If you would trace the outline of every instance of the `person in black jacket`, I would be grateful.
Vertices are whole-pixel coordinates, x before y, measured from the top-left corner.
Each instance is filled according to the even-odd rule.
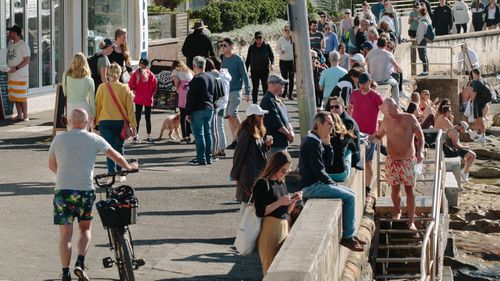
[[[356,34],[356,44],[358,52],[361,52],[363,48],[363,43],[367,41],[368,41],[367,33],[368,29],[370,26],[370,24],[368,20],[363,19],[360,23],[360,28]]]
[[[249,48],[245,64],[248,71],[249,67],[250,69],[251,78],[252,84],[252,99],[254,104],[257,104],[258,96],[259,82],[262,83],[263,94],[267,92],[267,81],[269,74],[270,70],[273,70],[274,60],[274,55],[271,46],[267,43],[264,40],[262,32],[258,31],[254,35],[255,41]]]
[[[434,10],[432,14],[432,25],[435,30],[435,36],[443,35],[447,35],[451,33],[453,22],[453,16],[451,8],[445,2],[445,0],[440,0],[438,6]],[[429,10],[428,12],[429,16],[430,14]]]
[[[182,47],[182,53],[186,58],[188,67],[193,68],[193,58],[196,56],[201,56],[207,58],[215,56],[215,55],[212,43],[208,36],[203,33],[203,29],[207,26],[204,25],[202,20],[198,20],[193,24],[195,25],[191,28],[195,30],[191,34],[187,36]]]
[[[215,82],[213,76],[205,72],[206,59],[200,56],[193,57],[193,65],[195,76],[189,83],[189,89],[187,93],[186,107],[187,121],[191,123],[192,132],[195,138],[196,148],[196,159],[193,160],[191,164],[196,165],[204,165],[211,164],[212,154],[212,130],[211,126],[212,122],[214,108]]]
[[[359,75],[365,71],[359,68],[352,68],[341,78],[340,78],[338,83],[331,92],[330,97],[336,97],[334,96],[340,97],[349,104],[350,97],[353,90],[357,88],[357,83]]]
[[[339,243],[353,251],[362,252],[364,242],[355,236],[355,193],[349,188],[339,185],[332,180],[326,172],[325,168],[332,165],[333,159],[333,150],[330,141],[330,137],[334,124],[331,115],[327,112],[321,111],[316,114],[314,127],[303,140],[300,149],[299,168],[300,178],[299,185],[302,189],[304,198],[332,198],[341,199],[343,204],[342,217],[343,229],[342,238]]]
[[[285,104],[280,99],[284,89],[284,85],[288,82],[278,75],[270,75],[268,81],[268,89],[261,102],[260,106],[265,110],[270,112],[264,117],[264,124],[267,131],[267,135],[273,136],[273,143],[270,154],[283,150],[286,150],[290,143],[293,142],[295,135],[290,121],[288,115]]]

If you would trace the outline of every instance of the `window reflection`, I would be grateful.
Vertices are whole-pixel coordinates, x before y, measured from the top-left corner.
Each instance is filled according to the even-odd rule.
[[[114,33],[116,29],[122,28],[126,28],[127,18],[127,12],[128,2],[125,0],[88,0],[88,36],[87,40],[88,48],[88,54],[89,56],[94,54],[100,50],[98,46],[100,42],[106,38],[114,39]]]

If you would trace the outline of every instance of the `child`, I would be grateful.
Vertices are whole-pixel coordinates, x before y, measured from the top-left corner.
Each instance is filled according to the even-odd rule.
[[[137,125],[137,134],[134,138],[133,141],[137,143],[141,142],[138,134],[139,132],[139,125],[143,108],[144,106],[147,134],[147,141],[152,142],[153,140],[151,136],[151,108],[153,104],[153,97],[157,87],[157,80],[154,74],[148,69],[149,63],[148,58],[142,58],[139,63],[139,67],[132,75],[128,83],[130,89],[135,92],[134,102],[136,110],[135,109],[135,114]]]

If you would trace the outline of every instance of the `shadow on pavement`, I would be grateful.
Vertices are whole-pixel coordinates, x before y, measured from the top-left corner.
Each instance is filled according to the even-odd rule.
[[[146,246],[166,244],[185,244],[200,243],[204,244],[223,245],[229,245],[227,246],[233,245],[235,237],[231,237],[229,238],[176,238],[154,239],[134,239],[133,242],[134,246]],[[97,244],[96,247],[109,247],[108,243],[104,244]]]
[[[173,190],[184,190],[203,189],[207,189],[228,188],[235,188],[236,184],[234,182],[233,184],[213,185],[193,186],[180,186],[168,187],[164,186],[158,187],[144,187],[146,188],[136,187],[135,189],[140,192],[145,191],[152,191]]]
[[[236,208],[231,209],[209,210],[197,210],[175,211],[159,211],[139,212],[138,215],[141,216],[180,216],[201,215],[211,215],[225,213],[235,213],[239,211],[241,209],[237,208]]]
[[[0,184],[0,197],[16,196],[31,195],[37,195],[54,194],[54,186],[55,186],[53,182],[21,182],[19,183],[10,183]]]

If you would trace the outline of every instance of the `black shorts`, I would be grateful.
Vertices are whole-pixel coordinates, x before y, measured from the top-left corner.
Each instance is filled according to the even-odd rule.
[[[416,35],[417,31],[415,30],[408,30],[408,33],[409,37],[414,38],[416,38]]]
[[[474,99],[473,108],[473,112],[474,118],[480,118],[484,117],[484,109],[487,103],[489,103],[484,100],[475,98],[477,99],[475,101]]]
[[[497,20],[495,19],[486,19],[486,26],[489,27],[493,26],[497,24]]]
[[[464,158],[467,153],[470,152],[469,150],[461,148],[457,148],[451,147],[445,144],[443,147],[444,156],[447,158],[459,157]]]

